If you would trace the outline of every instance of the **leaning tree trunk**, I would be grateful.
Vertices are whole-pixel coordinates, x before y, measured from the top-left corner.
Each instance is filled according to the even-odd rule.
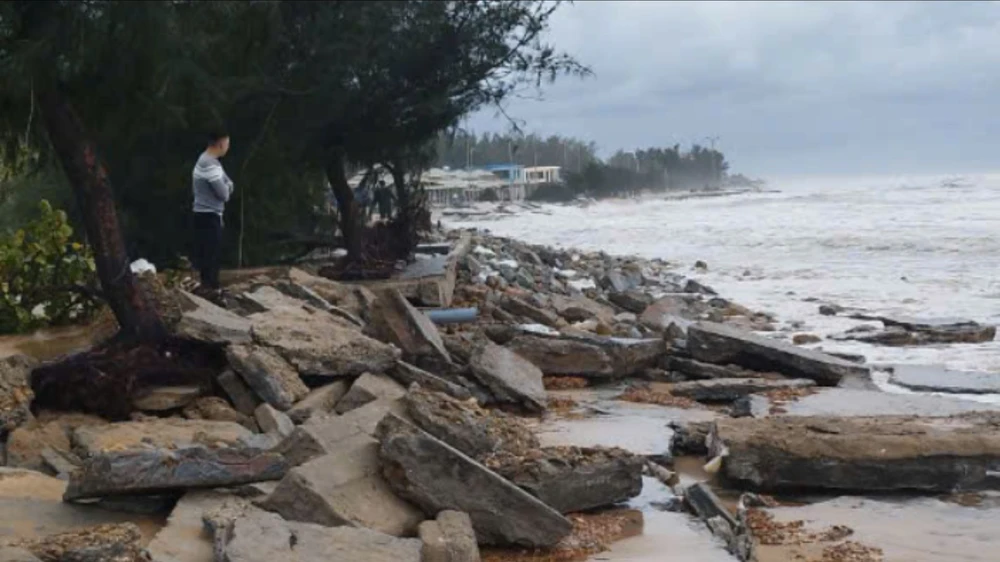
[[[157,310],[140,286],[132,274],[114,202],[110,181],[104,164],[97,152],[95,143],[88,135],[81,120],[61,93],[54,89],[38,93],[39,106],[50,141],[68,178],[82,216],[89,242],[93,249],[97,271],[105,298],[116,316],[123,338],[145,343],[159,343],[166,337],[166,330]]]
[[[347,253],[348,262],[358,264],[363,260],[363,225],[361,221],[361,213],[346,175],[346,159],[343,151],[338,149],[333,151],[327,164],[326,173],[339,207],[340,226]]]
[[[416,214],[419,210],[415,208],[410,186],[406,181],[406,172],[404,164],[399,158],[384,166],[390,171],[394,183],[396,198],[396,214],[393,222],[394,248],[398,258],[405,258],[415,249],[419,241],[418,239]]]

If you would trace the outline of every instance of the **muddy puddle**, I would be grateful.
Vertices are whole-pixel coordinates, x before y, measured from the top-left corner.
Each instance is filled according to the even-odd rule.
[[[144,542],[148,542],[165,524],[166,515],[139,515],[106,509],[95,505],[81,505],[62,502],[66,484],[60,480],[28,471],[0,468],[0,537],[17,537],[24,538],[39,537],[105,523],[119,523],[130,522],[139,526]]]
[[[552,396],[571,399],[577,404],[573,410],[550,416],[538,422],[537,431],[542,444],[546,446],[564,445],[620,447],[641,455],[665,455],[669,450],[672,431],[668,425],[671,421],[709,421],[719,415],[709,410],[675,408],[612,400],[623,390],[624,386],[549,392]],[[666,511],[666,507],[675,497],[672,490],[655,478],[644,477],[642,494],[629,502],[628,506],[643,511],[644,529],[641,535],[614,543],[609,550],[592,556],[587,560],[609,562],[650,562],[668,560],[672,562],[731,562],[736,559],[726,552],[724,545],[710,533],[702,522],[686,514]],[[708,480],[709,475],[703,471],[704,458],[683,457],[673,460],[681,486]]]
[[[110,332],[99,327],[91,326],[75,326],[62,328],[52,328],[41,330],[32,334],[4,336],[0,336],[0,357],[22,354],[34,357],[40,360],[49,360],[65,355],[85,350],[104,338],[110,336]]]

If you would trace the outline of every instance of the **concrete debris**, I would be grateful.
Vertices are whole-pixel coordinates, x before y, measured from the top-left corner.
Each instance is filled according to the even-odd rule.
[[[394,415],[389,415],[380,422],[376,435],[381,444],[379,451],[386,480],[400,495],[418,505],[427,513],[437,513],[443,510],[458,510],[470,514],[479,544],[504,544],[533,547],[551,546],[570,533],[572,526],[568,520],[542,502],[469,457]]]
[[[281,481],[273,493],[260,504],[264,508],[277,513],[286,519],[329,526],[349,525],[368,528],[396,536],[408,536],[414,534],[423,517],[423,513],[396,496],[382,477],[378,455],[378,442],[366,435],[356,435],[339,442],[334,453],[318,457],[290,471]]]
[[[969,414],[950,418],[923,418],[899,416],[839,418],[823,417],[775,417],[760,419],[717,420],[709,439],[712,456],[723,456],[722,473],[733,482],[763,490],[821,489],[825,490],[885,492],[911,490],[926,492],[946,492],[954,490],[973,490],[996,486],[994,473],[1000,465],[1000,417],[996,414]]]
[[[367,373],[360,377],[353,383],[348,391],[337,403],[335,410],[338,414],[343,414],[380,399],[391,400],[402,398],[406,393],[406,389],[390,378],[384,375],[375,375]]]
[[[510,350],[486,341],[476,348],[470,360],[470,371],[473,377],[489,391],[497,402],[518,404],[532,411],[540,411],[546,408],[547,397],[542,380],[543,374],[541,370],[524,358]]]
[[[570,447],[551,447],[531,450],[521,454],[514,454],[503,452],[489,456],[483,461],[484,465],[533,495],[552,508],[564,514],[613,505],[637,496],[642,490],[643,459],[620,449],[605,449]]]
[[[292,432],[275,450],[283,455],[289,462],[291,466],[297,466],[317,457],[336,452],[339,442],[358,435],[373,436],[378,424],[389,412],[405,416],[405,406],[401,400],[378,400],[350,411],[343,415],[318,415],[312,417]]]
[[[216,379],[220,386],[234,406],[237,411],[247,416],[252,416],[260,400],[247,385],[240,376],[231,370],[226,370]]]
[[[82,466],[72,474],[63,499],[68,501],[117,495],[129,495],[197,488],[223,487],[254,482],[280,479],[288,469],[288,463],[282,456],[253,449],[227,448],[211,449],[201,445],[177,449],[152,449],[140,451],[107,452],[84,459]]]
[[[235,345],[229,347],[226,352],[230,365],[239,373],[250,388],[265,402],[282,411],[288,410],[298,401],[306,396],[309,391],[294,368],[280,355],[272,349],[256,346]]]
[[[268,404],[262,404],[255,410],[255,419],[262,432],[271,434],[275,434],[283,438],[287,437],[295,430],[295,425],[289,416],[284,413],[277,410]]]
[[[252,508],[227,525],[224,531],[221,562],[305,562],[345,560],[350,561],[381,562],[421,562],[421,541],[417,539],[398,538],[368,529],[346,526],[328,527],[307,523],[285,521],[279,515]]]
[[[302,424],[315,415],[320,415],[330,413],[343,396],[347,393],[349,386],[348,381],[337,381],[313,390],[300,401],[295,404],[287,413],[290,419],[296,424]]]
[[[724,365],[733,364],[759,371],[776,371],[790,377],[812,379],[821,385],[836,386],[842,378],[852,376],[866,377],[869,372],[867,368],[823,353],[798,347],[788,343],[762,337],[746,331],[719,324],[703,322],[688,329],[688,348],[694,358],[699,361]]]
[[[444,510],[437,515],[436,520],[428,520],[420,524],[418,534],[422,542],[422,562],[480,562],[479,550],[471,520],[466,513],[449,510]]]
[[[411,363],[421,363],[423,359],[435,362],[451,363],[451,358],[436,327],[426,315],[412,306],[397,289],[384,289],[376,293],[377,299],[370,313],[372,318],[372,327],[382,340],[394,344],[402,350],[404,359]]]

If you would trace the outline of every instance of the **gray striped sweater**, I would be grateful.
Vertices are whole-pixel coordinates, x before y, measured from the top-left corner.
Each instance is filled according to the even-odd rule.
[[[193,211],[197,213],[204,213],[208,212],[215,213],[221,216],[224,212],[225,204],[232,194],[234,187],[233,183],[225,172],[219,160],[206,153],[202,153],[194,167],[192,177],[192,184],[194,200],[193,205]]]

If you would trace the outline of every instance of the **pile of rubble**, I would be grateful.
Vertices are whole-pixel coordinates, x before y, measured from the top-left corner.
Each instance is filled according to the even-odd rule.
[[[672,273],[668,263],[554,250],[482,235],[450,233],[464,253],[447,258],[456,267],[453,305],[477,307],[476,321],[439,328],[428,315],[392,286],[338,283],[298,268],[276,268],[228,286],[233,298],[224,308],[179,290],[161,299],[175,335],[220,346],[226,361],[209,385],[141,387],[131,396],[132,420],[113,423],[95,416],[33,409],[32,372],[38,366],[25,356],[0,359],[0,405],[6,468],[0,469],[0,503],[28,482],[65,507],[51,506],[54,522],[28,537],[0,540],[0,560],[227,562],[339,560],[453,562],[480,561],[479,546],[540,550],[585,542],[590,553],[597,542],[583,538],[595,521],[579,515],[616,507],[641,494],[644,474],[670,474],[653,460],[614,447],[543,447],[523,416],[544,415],[550,405],[545,376],[595,385],[632,380],[626,398],[675,406],[725,408],[719,421],[678,428],[674,452],[714,456],[721,476],[740,487],[780,490],[816,487],[831,490],[934,490],[991,485],[1000,446],[981,434],[999,423],[989,414],[975,414],[931,425],[918,418],[882,420],[776,416],[773,401],[792,400],[870,374],[861,364],[757,334],[773,330],[773,319],[718,297],[711,288]],[[686,490],[689,505],[739,552],[748,527],[724,508],[706,487]],[[170,512],[166,526],[149,531],[123,514]]]

